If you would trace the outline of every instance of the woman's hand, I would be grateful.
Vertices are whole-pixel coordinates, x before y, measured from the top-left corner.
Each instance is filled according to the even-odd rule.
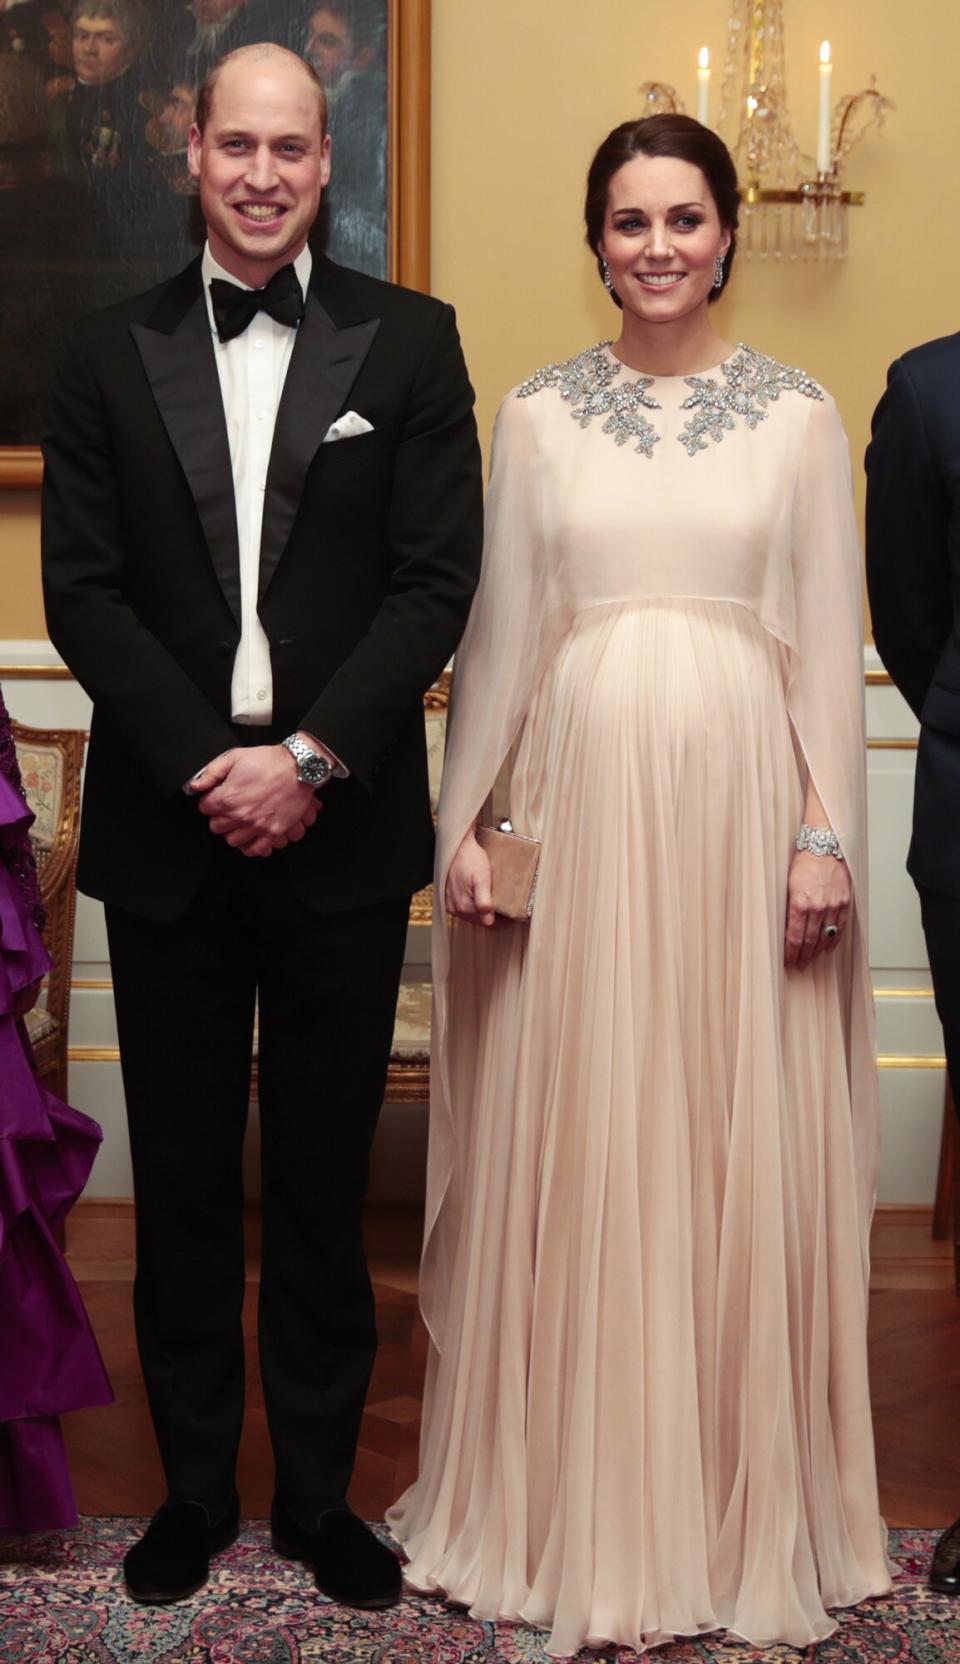
[[[472,827],[460,845],[448,871],[445,888],[445,904],[447,913],[472,924],[493,927],[497,917],[492,906],[492,878],[489,858],[477,841]]]
[[[784,962],[788,968],[805,968],[818,953],[834,951],[840,944],[848,922],[852,891],[847,863],[832,856],[819,856],[805,850],[795,852],[789,869],[787,893],[787,915]],[[837,935],[825,936],[824,930],[831,925],[836,926]]]

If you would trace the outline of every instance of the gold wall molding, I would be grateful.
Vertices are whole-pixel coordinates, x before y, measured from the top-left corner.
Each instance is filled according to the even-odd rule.
[[[39,447],[0,446],[0,490],[38,490],[42,481],[42,457]]]
[[[946,1070],[945,1057],[936,1055],[880,1054],[877,1059],[879,1069],[927,1069]],[[70,1046],[68,1053],[69,1061],[75,1063],[120,1063],[120,1054],[118,1046]]]
[[[389,113],[390,177],[390,276],[394,282],[430,293],[431,153],[431,55],[432,37],[430,0],[404,0],[389,7],[389,61],[391,68]]]
[[[898,1054],[879,1054],[877,1060],[878,1069],[932,1069],[945,1071],[946,1065],[945,1057],[931,1054],[916,1055]]]
[[[874,999],[908,999],[931,1000],[935,997],[932,987],[873,987]],[[72,989],[113,991],[113,977],[107,978],[73,978]]]
[[[74,681],[74,675],[67,666],[62,664],[0,664],[0,681],[23,680]]]

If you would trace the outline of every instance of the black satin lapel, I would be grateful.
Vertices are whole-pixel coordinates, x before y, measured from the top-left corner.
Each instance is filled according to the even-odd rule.
[[[207,313],[201,292],[172,333],[141,325],[130,326],[161,415],[194,497],[218,581],[238,626],[241,621],[240,573],[237,523],[229,445]]]
[[[285,548],[296,517],[308,469],[330,425],[341,412],[378,329],[378,318],[336,330],[314,296],[308,304],[298,332],[279,407],[267,476],[259,569],[259,600],[263,596]]]

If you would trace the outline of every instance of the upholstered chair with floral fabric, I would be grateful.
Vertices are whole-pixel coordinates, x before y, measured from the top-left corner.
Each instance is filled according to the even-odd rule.
[[[12,727],[26,798],[36,818],[30,834],[47,918],[43,936],[53,963],[39,1000],[25,1019],[40,1077],[57,1097],[67,1099],[69,1015],[76,903],[75,877],[79,831],[80,783],[86,735],[76,730],[41,730],[13,722]]]

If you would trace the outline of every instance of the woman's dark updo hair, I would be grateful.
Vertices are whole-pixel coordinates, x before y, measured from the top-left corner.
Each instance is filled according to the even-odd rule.
[[[717,134],[688,115],[665,113],[623,123],[612,131],[598,148],[589,169],[585,203],[586,241],[597,258],[598,271],[603,278],[603,262],[598,249],[602,239],[611,180],[621,167],[637,156],[668,157],[690,163],[701,170],[716,204],[721,225],[732,237],[724,262],[723,285],[710,293],[710,301],[716,300],[728,283],[735,256],[740,197],[735,166],[729,150]],[[611,298],[622,307],[619,297],[611,290]]]

